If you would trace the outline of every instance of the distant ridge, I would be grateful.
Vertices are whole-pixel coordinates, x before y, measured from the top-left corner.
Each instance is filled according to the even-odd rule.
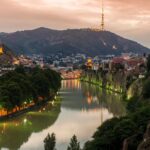
[[[107,31],[93,31],[89,29],[78,29],[58,30],[54,30],[46,28],[41,27],[33,30],[18,31],[13,33],[4,33],[0,34],[0,41],[1,41],[7,45],[12,49],[13,49],[15,53],[20,54],[41,54],[46,55],[60,53],[66,54],[66,55],[74,53],[84,53],[91,56],[113,54],[118,55],[122,53],[126,53],[131,52],[143,54],[141,53],[149,53],[150,49],[147,48],[138,43],[121,37],[111,32]]]

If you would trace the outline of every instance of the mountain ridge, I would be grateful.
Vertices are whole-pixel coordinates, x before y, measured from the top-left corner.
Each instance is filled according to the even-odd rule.
[[[149,53],[150,49],[143,46],[135,41],[129,40],[109,31],[93,31],[89,29],[77,29],[55,30],[47,28],[42,27],[31,30],[17,31],[18,32],[8,33],[0,33],[0,41],[1,41],[7,45],[12,49],[13,49],[15,53],[20,54],[35,54],[33,53],[47,55],[54,53],[63,53],[67,55],[67,54],[78,53],[84,53],[88,55],[102,55],[113,54],[118,55],[122,53],[126,53],[131,52],[143,54],[141,53]]]

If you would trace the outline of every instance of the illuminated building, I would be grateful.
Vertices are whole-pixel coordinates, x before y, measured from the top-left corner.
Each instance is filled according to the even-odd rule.
[[[20,65],[20,61],[16,58],[14,58],[13,63],[15,65]]]
[[[3,47],[0,47],[0,55],[2,55],[4,51],[3,52]]]
[[[88,58],[86,64],[86,65],[88,69],[92,69],[93,65],[93,62],[91,58]]]

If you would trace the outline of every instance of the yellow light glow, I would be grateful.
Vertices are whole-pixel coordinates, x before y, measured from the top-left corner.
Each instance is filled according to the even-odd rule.
[[[92,59],[88,59],[87,61],[88,63],[92,63]]]
[[[3,49],[4,48],[0,47],[0,55],[3,54]]]
[[[25,124],[27,121],[26,117],[23,121]]]
[[[15,65],[19,65],[20,63],[20,61],[18,59],[14,58],[13,63]]]

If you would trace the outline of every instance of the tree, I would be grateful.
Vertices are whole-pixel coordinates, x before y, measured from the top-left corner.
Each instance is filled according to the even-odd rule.
[[[27,71],[22,67],[24,66],[19,66],[13,71],[11,71],[7,73],[0,77],[0,105],[4,108],[8,110],[6,111],[10,111],[18,106],[18,107],[23,106],[24,102],[27,103],[31,103],[33,100],[36,104],[38,102],[38,98],[41,97],[44,99],[48,99],[51,93],[49,92],[55,92],[60,88],[61,84],[61,79],[60,74],[56,72],[49,69],[47,69],[43,70],[39,68],[35,68],[28,71]]]
[[[22,96],[22,92],[18,84],[14,82],[10,81],[8,81],[8,82],[4,84],[1,88],[0,96],[1,98],[4,102],[8,101],[8,103],[11,103],[12,107],[19,106],[21,105]]]
[[[150,55],[148,55],[147,62],[147,71],[150,72]]]
[[[71,139],[70,143],[67,149],[68,150],[81,150],[80,147],[80,143],[78,141],[76,136],[74,135]]]
[[[48,80],[44,75],[45,74],[40,73],[36,73],[38,74],[33,75],[31,79],[32,86],[34,87],[38,94],[38,96],[48,97],[49,95],[49,86],[50,84]]]
[[[55,134],[53,133],[50,135],[49,133],[47,136],[44,140],[44,146],[45,150],[55,150],[56,140]]]
[[[21,65],[19,66],[17,66],[15,70],[17,73],[24,74],[25,76],[25,70],[23,66]]]
[[[45,71],[44,69],[44,74],[47,79],[49,80],[50,84],[50,88],[56,91],[59,90],[57,89],[61,87],[61,78],[60,74],[52,70],[48,69],[46,69]]]
[[[143,91],[143,97],[146,98],[150,98],[150,79],[148,79],[144,82]]]
[[[136,125],[131,119],[125,119],[125,118],[119,122],[114,128],[114,135],[116,139],[119,143],[122,143],[124,139],[125,139],[131,136],[136,133],[136,128],[137,130]]]
[[[84,150],[90,150],[92,149],[97,150],[101,149],[99,150],[118,150],[118,144],[116,140],[115,141],[115,136],[113,130],[116,125],[117,124],[121,121],[120,120],[119,118],[112,118],[112,119],[105,121],[97,130],[94,134],[93,136],[93,140],[86,142],[84,146]]]

